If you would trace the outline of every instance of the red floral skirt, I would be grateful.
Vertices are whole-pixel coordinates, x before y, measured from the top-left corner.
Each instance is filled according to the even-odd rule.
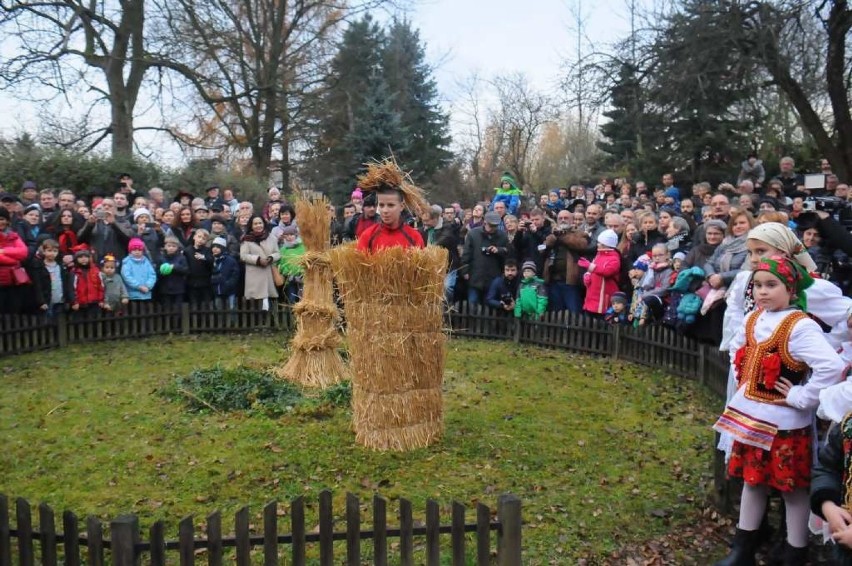
[[[735,441],[733,445],[728,468],[729,476],[742,478],[749,486],[766,485],[783,492],[790,492],[799,488],[808,488],[810,484],[812,459],[812,451],[811,428],[778,431],[769,451]]]

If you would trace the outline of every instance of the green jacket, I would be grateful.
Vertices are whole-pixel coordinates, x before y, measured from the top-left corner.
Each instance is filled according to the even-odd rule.
[[[293,246],[289,247],[285,245],[280,248],[280,259],[278,265],[279,272],[286,277],[291,277],[303,275],[303,269],[299,261],[305,253],[305,247],[301,239],[297,239]]]
[[[548,301],[546,289],[544,281],[537,277],[523,279],[520,283],[514,311],[515,317],[537,318],[543,315],[546,310]]]

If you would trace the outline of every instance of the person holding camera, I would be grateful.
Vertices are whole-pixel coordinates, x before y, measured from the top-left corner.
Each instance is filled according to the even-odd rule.
[[[503,271],[503,275],[495,278],[491,283],[486,297],[486,301],[489,306],[501,312],[509,314],[514,312],[516,299],[518,295],[519,283],[517,261],[511,257],[505,260]]]
[[[465,241],[460,271],[468,282],[468,303],[472,305],[484,303],[488,289],[492,281],[502,273],[504,259],[507,253],[508,241],[506,234],[498,229],[501,219],[498,213],[490,212],[485,215],[482,226],[472,229],[468,234]]]
[[[583,296],[582,281],[582,270],[578,264],[580,257],[589,247],[591,238],[588,233],[580,229],[573,228],[571,224],[571,212],[564,210],[557,215],[557,225],[545,239],[544,244],[547,256],[544,267],[544,280],[547,285],[549,298],[548,303],[549,310],[554,311],[568,310],[573,313],[580,313],[582,309]]]
[[[95,209],[78,233],[78,241],[88,244],[90,248],[95,250],[99,259],[109,254],[116,258],[119,263],[127,256],[127,247],[134,234],[130,222],[116,215],[116,207],[114,199],[104,199]]]
[[[517,233],[512,243],[513,247],[517,250],[516,259],[520,261],[530,260],[535,261],[538,273],[542,273],[548,252],[544,242],[547,236],[551,234],[552,224],[544,210],[535,207],[530,213],[529,219],[525,219],[519,222]]]

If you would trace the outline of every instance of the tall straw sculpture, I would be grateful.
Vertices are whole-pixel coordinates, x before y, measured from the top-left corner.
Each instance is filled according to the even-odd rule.
[[[353,243],[330,250],[330,259],[344,304],[353,383],[353,421],[357,442],[371,449],[403,451],[430,445],[439,439],[443,431],[442,387],[446,337],[442,329],[443,316],[443,283],[447,262],[447,250],[437,247],[403,249],[396,247],[367,254],[358,251]],[[422,210],[422,196],[392,161],[369,165],[367,174],[359,179],[359,186],[368,192],[377,185],[376,178],[401,189],[407,206]]]
[[[330,225],[328,217],[328,200],[315,198],[312,202],[301,198],[295,205],[300,234],[305,245],[306,252],[302,259],[304,269],[303,298],[292,308],[297,320],[297,331],[290,344],[291,354],[286,364],[277,371],[278,376],[305,386],[325,388],[348,377],[348,372],[338,350],[341,340],[336,324],[339,319],[339,313],[333,298],[332,273],[327,253],[330,247]]]

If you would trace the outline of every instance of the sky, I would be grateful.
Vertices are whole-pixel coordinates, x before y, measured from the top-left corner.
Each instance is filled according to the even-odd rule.
[[[576,13],[583,16],[586,37],[605,42],[624,36],[629,27],[625,0],[479,0],[412,0],[411,9],[405,14],[419,31],[427,49],[427,57],[433,66],[442,104],[451,115],[451,130],[457,133],[461,128],[459,115],[460,93],[459,83],[475,73],[486,80],[501,74],[523,72],[536,89],[553,92],[557,89],[562,61],[577,56]],[[36,132],[38,125],[39,108],[22,102],[9,93],[0,92],[0,107],[8,110],[0,114],[0,137],[12,137],[24,131]],[[142,150],[152,152],[152,157],[165,165],[180,166],[183,159],[176,147],[163,134],[139,133]],[[143,102],[137,108],[148,107]]]

